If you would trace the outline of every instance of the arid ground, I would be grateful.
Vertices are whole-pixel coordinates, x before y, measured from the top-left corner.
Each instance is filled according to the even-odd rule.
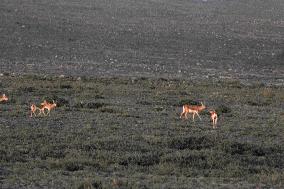
[[[207,188],[284,188],[284,11],[284,1],[280,0],[174,0],[0,0],[0,93],[5,93],[9,98],[8,102],[0,104],[0,188],[8,189],[25,188]],[[182,105],[188,103],[197,104],[203,101],[208,108],[201,113],[202,120],[185,120],[179,118]],[[58,106],[52,111],[50,116],[29,118],[29,110],[31,103],[40,104],[44,99],[57,102]],[[219,115],[218,129],[212,129],[208,111],[215,108]]]

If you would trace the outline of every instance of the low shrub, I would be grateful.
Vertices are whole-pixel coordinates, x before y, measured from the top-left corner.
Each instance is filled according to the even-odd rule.
[[[180,106],[182,106],[186,104],[195,105],[201,105],[200,102],[194,101],[196,100],[188,99],[183,99],[179,101],[177,105]]]
[[[64,164],[65,170],[72,172],[80,170],[83,170],[83,165],[79,164],[81,163],[70,161],[69,161]]]
[[[128,157],[124,160],[123,160],[118,164],[126,166],[136,164],[134,165],[145,166],[151,166],[159,163],[160,159],[159,155],[157,154],[152,153],[149,153],[145,154],[135,154]]]
[[[67,84],[63,84],[62,86],[61,84],[59,88],[64,89],[72,89],[73,87],[71,85]]]
[[[231,111],[231,108],[223,104],[219,106],[216,108],[217,115],[218,114],[220,115],[226,113],[231,113],[232,109]]]
[[[90,102],[86,104],[86,108],[91,109],[97,109],[102,107],[106,105],[105,103],[95,102]]]
[[[181,150],[186,149],[192,149],[199,150],[205,148],[210,148],[214,146],[214,141],[210,138],[206,136],[196,137],[198,136],[189,136],[191,137],[176,138],[172,139],[168,144],[169,148],[177,149]]]

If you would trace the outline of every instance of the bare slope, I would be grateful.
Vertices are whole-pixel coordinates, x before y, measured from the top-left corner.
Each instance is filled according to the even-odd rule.
[[[195,77],[198,73],[214,77],[225,76],[255,80],[261,80],[274,83],[283,83],[283,44],[284,2],[280,0],[265,1],[257,0],[250,1],[210,0],[206,2],[197,0],[162,1],[156,0],[123,0],[119,1],[89,0],[78,1],[72,0],[37,0],[1,0],[0,5],[0,58],[1,72],[31,73],[35,71],[46,74],[117,75],[128,75],[188,77]]]

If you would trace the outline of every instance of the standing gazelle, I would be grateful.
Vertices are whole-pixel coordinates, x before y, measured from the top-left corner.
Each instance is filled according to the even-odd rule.
[[[193,115],[193,120],[194,122],[195,113],[199,118],[201,121],[201,117],[199,116],[199,112],[205,109],[206,108],[204,104],[201,101],[201,106],[197,105],[183,105],[183,110],[180,116],[181,119],[183,115],[186,119],[188,119],[187,115],[188,113],[192,113]]]
[[[31,108],[31,112],[30,117],[33,117],[33,114],[36,118],[36,110],[40,110],[40,108],[39,108],[34,104],[32,104],[30,108]]]
[[[211,111],[209,111],[211,115],[211,117],[210,117],[212,121],[213,125],[213,128],[216,128],[217,126],[218,115],[217,114],[215,110]]]
[[[46,116],[49,115],[50,117],[50,111],[56,107],[57,105],[54,101],[53,99],[53,103],[50,103],[45,100],[43,101],[45,102],[41,103],[40,113],[38,114],[42,114]],[[44,110],[47,109],[48,113],[47,111],[47,114],[45,114]]]
[[[2,94],[2,96],[0,98],[0,102],[4,102],[8,101],[8,97],[4,94]]]

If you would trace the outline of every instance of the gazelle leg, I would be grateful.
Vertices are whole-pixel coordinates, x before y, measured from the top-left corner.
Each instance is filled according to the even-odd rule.
[[[201,117],[199,115],[197,111],[196,113],[200,120],[201,120]]]
[[[39,107],[38,112],[39,110],[38,116],[42,115],[42,111]]]
[[[38,116],[40,114],[40,110],[41,109],[36,109],[36,111],[34,113],[35,116]],[[37,115],[36,112],[38,110],[39,112]]]
[[[183,116],[184,117],[186,118],[186,112],[183,111],[180,116],[181,120]]]
[[[42,111],[41,109],[39,115],[47,116],[46,115],[44,111],[44,108]]]
[[[216,117],[213,121],[214,128],[218,127],[217,126],[217,119]]]
[[[43,111],[45,116],[47,116],[49,112],[48,113],[48,110],[46,114],[45,111]]]
[[[185,112],[185,118],[188,119],[188,118],[187,114],[189,113]]]

